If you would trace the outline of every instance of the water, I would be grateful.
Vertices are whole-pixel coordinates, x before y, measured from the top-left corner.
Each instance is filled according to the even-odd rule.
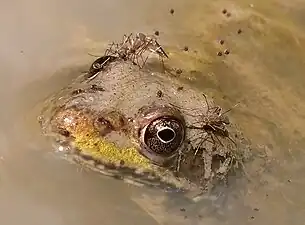
[[[8,225],[26,224],[91,224],[222,224],[303,224],[305,209],[305,197],[301,194],[305,187],[305,180],[302,175],[305,171],[304,158],[305,132],[303,128],[305,108],[304,97],[305,42],[304,27],[305,3],[299,0],[285,1],[216,1],[211,2],[187,1],[119,1],[23,1],[1,2],[0,24],[3,30],[0,37],[0,86],[0,99],[2,107],[0,113],[0,139],[2,146],[0,150],[0,209],[1,221]],[[44,140],[40,135],[35,117],[39,111],[41,100],[70,81],[74,71],[79,71],[94,58],[86,53],[98,54],[103,52],[105,44],[132,31],[151,32],[160,31],[160,40],[170,52],[172,65],[183,69],[181,77],[215,98],[225,109],[241,102],[229,115],[241,128],[246,137],[251,139],[255,150],[268,158],[258,158],[246,169],[249,181],[233,179],[231,188],[224,190],[202,203],[193,205],[175,197],[170,201],[161,198],[155,198],[156,194],[148,190],[140,190],[111,179],[107,179],[61,160],[46,149]],[[229,48],[230,55],[217,56],[217,52]],[[224,8],[232,14],[229,18],[221,12]],[[190,49],[186,52],[181,50],[185,45]],[[172,16],[169,11],[172,7],[175,11]],[[224,45],[219,44],[220,39],[224,39]]]

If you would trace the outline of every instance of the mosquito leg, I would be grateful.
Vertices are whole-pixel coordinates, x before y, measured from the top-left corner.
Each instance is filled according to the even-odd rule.
[[[147,57],[144,61],[143,56],[143,55],[147,49],[147,43],[142,43],[139,47],[138,45],[137,53],[136,53],[138,61],[140,57],[142,61],[142,67],[144,67],[146,63]]]
[[[159,56],[159,60],[161,61],[163,72],[167,71],[166,70],[164,62],[163,57]]]
[[[206,104],[208,108],[207,112],[208,111],[209,113],[210,109],[210,106],[208,102],[207,98],[205,94],[203,94],[204,98],[205,98]]]
[[[86,53],[90,56],[97,57],[101,57],[90,53]]]
[[[180,171],[181,163],[183,155],[181,148],[178,152],[177,166],[176,171],[177,172],[179,172]]]

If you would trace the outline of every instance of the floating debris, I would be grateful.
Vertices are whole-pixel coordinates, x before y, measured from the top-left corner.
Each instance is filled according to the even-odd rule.
[[[182,49],[185,51],[188,51],[189,50],[188,46],[186,46]]]
[[[175,9],[170,9],[170,13],[173,15],[175,11],[173,10]]]
[[[159,31],[155,31],[154,34],[157,36],[159,36]]]
[[[225,10],[224,8],[222,11],[223,14],[226,14],[227,12],[226,8]]]
[[[238,29],[237,33],[240,34],[242,33],[242,30],[240,29]]]
[[[222,52],[219,51],[217,54],[218,56],[222,56]]]
[[[219,44],[223,45],[224,44],[224,40],[220,40],[219,43]]]

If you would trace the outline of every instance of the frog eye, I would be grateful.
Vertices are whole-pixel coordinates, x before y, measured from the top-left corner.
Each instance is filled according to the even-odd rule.
[[[154,120],[149,124],[147,126],[144,132],[144,143],[147,147],[149,151],[155,154],[166,157],[171,155],[175,153],[178,149],[184,140],[184,127],[181,121],[174,117],[162,117]]]

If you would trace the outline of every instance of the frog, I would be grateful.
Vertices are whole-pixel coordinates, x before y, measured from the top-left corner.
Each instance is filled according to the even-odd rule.
[[[206,94],[184,82],[169,72],[159,70],[150,64],[144,67],[139,67],[132,61],[118,56],[104,55],[93,62],[88,73],[84,75],[80,73],[70,84],[48,98],[45,103],[39,119],[43,134],[49,139],[57,151],[63,152],[63,157],[67,160],[109,177],[121,180],[126,183],[160,189],[166,192],[190,193],[194,201],[197,196],[207,192],[220,183],[226,183],[228,175],[238,167],[243,152],[246,147],[244,139],[236,126],[230,122],[228,114],[210,98]]]

